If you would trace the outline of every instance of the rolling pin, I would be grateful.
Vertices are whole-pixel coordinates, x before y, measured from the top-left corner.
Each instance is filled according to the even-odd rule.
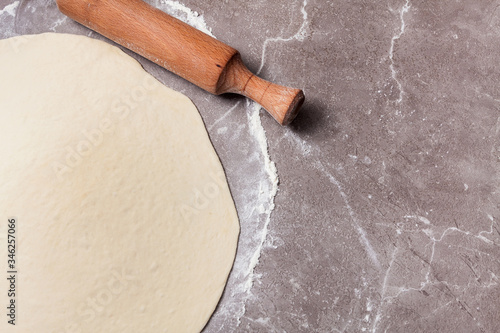
[[[141,0],[56,0],[60,11],[76,21],[182,77],[212,94],[235,93],[243,95],[257,102],[265,109],[282,125],[288,124],[293,120],[304,101],[304,95],[302,90],[277,85],[256,76],[245,67],[238,51],[229,46],[148,4]]]

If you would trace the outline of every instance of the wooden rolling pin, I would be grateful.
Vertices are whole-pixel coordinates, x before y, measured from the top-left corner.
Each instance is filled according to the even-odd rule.
[[[293,120],[304,100],[304,95],[302,90],[280,86],[264,80],[251,73],[245,66],[238,51],[204,33],[140,0],[57,0],[57,4],[61,12],[80,23],[184,78],[212,94],[233,93],[241,94],[255,101],[265,108],[280,124],[285,125]]]

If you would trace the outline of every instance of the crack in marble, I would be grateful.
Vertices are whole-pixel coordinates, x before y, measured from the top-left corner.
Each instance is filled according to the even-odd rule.
[[[315,163],[317,169],[327,176],[330,182],[331,183],[336,186],[348,212],[350,217],[354,224],[356,230],[360,238],[360,241],[364,247],[373,264],[378,268],[380,268],[380,264],[376,253],[367,237],[366,231],[361,227],[359,222],[353,209],[349,202],[347,195],[344,191],[342,186],[338,180],[331,174],[327,171],[322,163],[319,161]]]
[[[431,224],[429,220],[426,218],[422,216],[414,215],[407,215],[403,217],[406,219],[417,219],[419,221],[424,223],[425,224],[429,225]]]
[[[394,58],[394,48],[396,41],[400,39],[403,34],[405,33],[406,25],[404,18],[404,14],[408,12],[411,7],[410,1],[406,0],[406,2],[401,9],[399,13],[400,22],[401,22],[400,28],[398,33],[392,37],[389,51],[390,67],[392,78],[397,84],[399,91],[399,96],[397,102],[398,105],[402,102],[404,91],[401,83],[397,77],[397,72],[395,68]]]
[[[493,221],[492,222],[490,226],[490,231],[486,231],[486,230],[479,232],[477,235],[472,233],[468,231],[465,231],[456,227],[450,227],[444,230],[439,239],[434,238],[432,229],[424,229],[423,232],[433,241],[437,242],[441,242],[445,236],[446,236],[449,231],[451,232],[455,231],[463,234],[467,236],[474,237],[490,245],[492,245],[496,243],[482,235],[484,233],[492,235],[493,233],[494,226],[495,222],[493,218],[489,220]]]
[[[220,117],[213,122],[208,129],[211,130],[221,121],[223,120],[230,114],[239,106],[240,102],[239,100],[235,105],[234,105],[226,112]]]
[[[287,138],[291,143],[292,141],[296,144],[294,145],[300,149],[302,156],[306,157],[310,155],[312,153],[318,153],[318,148],[316,147],[311,146],[307,141],[301,138],[295,133],[294,134],[293,130],[288,129],[288,130],[284,132],[283,136],[279,139]]]
[[[500,99],[496,98],[493,96],[485,92],[481,91],[478,87],[474,87],[473,89],[476,94],[485,96],[494,101],[500,103]]]
[[[303,17],[303,22],[301,26],[297,32],[293,36],[286,38],[280,36],[271,38],[267,38],[264,42],[262,52],[261,59],[261,63],[259,68],[256,73],[258,76],[264,67],[266,54],[267,47],[270,42],[288,42],[294,40],[302,41],[306,38],[307,33],[306,29],[308,24],[308,14],[305,8],[307,6],[308,0],[304,0],[301,10]]]
[[[391,260],[387,269],[385,273],[382,285],[381,296],[381,301],[379,307],[378,307],[376,316],[372,325],[372,332],[375,333],[376,331],[381,318],[383,309],[383,305],[385,301],[387,289],[387,285],[391,270],[396,258],[398,250],[398,246],[395,246],[391,256]]]
[[[381,299],[377,310],[377,314],[374,322],[372,326],[372,333],[376,333],[378,326],[381,321],[384,309],[384,305],[391,300],[396,299],[404,293],[412,291],[422,292],[427,286],[441,284],[445,286],[449,292],[449,296],[453,297],[453,300],[442,306],[434,310],[433,313],[452,303],[458,303],[460,307],[466,311],[474,320],[478,320],[465,307],[460,299],[450,288],[467,290],[472,282],[468,282],[467,286],[453,285],[444,280],[440,280],[435,275],[436,281],[431,281],[432,266],[436,250],[436,244],[442,242],[447,235],[454,232],[458,232],[467,236],[476,238],[490,245],[496,245],[496,243],[482,235],[485,234],[493,234],[495,221],[492,215],[487,214],[488,219],[491,220],[490,231],[484,230],[476,234],[454,227],[447,228],[441,233],[439,237],[434,237],[434,231],[429,228],[423,230],[407,231],[402,231],[406,233],[418,233],[422,232],[431,240],[425,247],[432,244],[431,252],[429,261],[414,252],[414,255],[418,257],[427,267],[424,281],[420,283],[420,288],[406,287],[398,287],[397,292],[391,296],[387,295],[388,282],[393,264],[397,257],[398,247],[396,246],[391,256],[388,268],[385,273],[381,288]],[[498,277],[490,270],[490,280],[487,285],[482,285],[482,289],[489,289],[498,285]],[[419,216],[407,215],[402,218],[415,218],[420,220]],[[425,218],[426,221],[421,221],[428,225],[434,226]],[[473,251],[477,251],[477,249],[464,248]],[[478,327],[481,327],[481,322],[477,321]]]

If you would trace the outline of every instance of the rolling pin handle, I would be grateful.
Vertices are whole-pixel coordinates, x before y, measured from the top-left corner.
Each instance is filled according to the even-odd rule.
[[[282,125],[287,125],[294,119],[303,103],[305,98],[302,90],[278,85],[262,79],[250,72],[243,62],[239,53],[237,53],[230,59],[220,77],[217,87],[217,93],[235,93],[243,95],[251,99],[259,104],[266,110]]]

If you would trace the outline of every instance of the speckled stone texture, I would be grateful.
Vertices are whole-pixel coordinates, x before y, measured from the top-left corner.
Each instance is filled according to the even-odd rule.
[[[239,214],[242,231],[235,267],[220,305],[204,332],[500,332],[500,1],[398,1],[304,1],[182,0],[182,5],[200,14],[215,36],[240,50],[248,67],[266,79],[305,90],[306,102],[296,121],[284,129],[262,110],[260,119],[267,135],[268,153],[256,134],[261,129],[254,106],[239,96],[212,96],[137,56],[144,67],[168,86],[187,94],[197,105],[224,166]],[[0,37],[51,31],[97,35],[71,21],[63,19],[52,1],[32,0],[19,3],[14,17],[0,13]],[[264,167],[275,162],[280,182],[273,204],[272,174]],[[161,8],[173,1],[149,1]],[[0,9],[16,2],[0,0]],[[254,269],[251,258],[259,258]]]

